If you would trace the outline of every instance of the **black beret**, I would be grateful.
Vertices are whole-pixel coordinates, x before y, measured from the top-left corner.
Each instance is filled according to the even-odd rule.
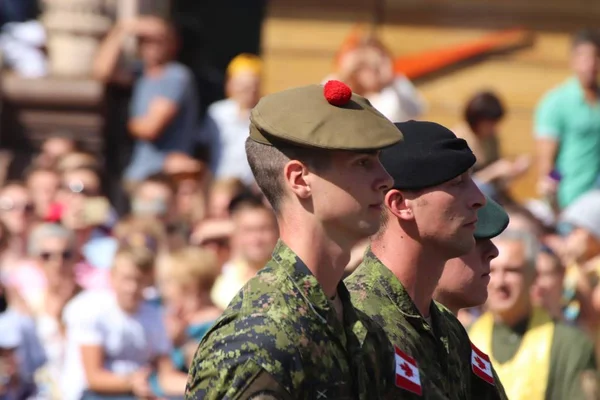
[[[417,190],[435,186],[450,180],[462,174],[475,164],[476,158],[464,139],[457,138],[455,134],[447,128],[434,122],[416,121],[401,122],[394,125],[403,133],[404,140],[382,151],[381,156],[382,164],[394,180],[394,188],[404,190]]]

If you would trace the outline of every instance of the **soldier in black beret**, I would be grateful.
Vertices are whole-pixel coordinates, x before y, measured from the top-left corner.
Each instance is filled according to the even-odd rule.
[[[447,261],[470,252],[475,246],[474,234],[479,224],[478,216],[488,218],[480,228],[486,234],[493,230],[503,229],[508,221],[506,213],[480,213],[487,200],[472,180],[471,169],[475,162],[475,157],[465,141],[456,137],[450,130],[436,123],[411,121],[395,124],[404,134],[404,141],[382,151],[381,162],[394,179],[394,185],[386,194],[383,226],[373,238],[361,265],[346,281],[355,307],[367,314],[384,329],[395,350],[395,368],[389,371],[390,377],[386,399],[505,399],[505,394],[490,365],[488,369],[475,369],[472,364],[473,351],[466,331],[454,315],[443,306],[432,300],[433,293]],[[489,219],[500,218],[494,224]]]

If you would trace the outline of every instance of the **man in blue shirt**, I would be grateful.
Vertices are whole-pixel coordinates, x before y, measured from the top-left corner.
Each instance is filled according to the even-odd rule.
[[[101,81],[127,84],[135,82],[130,107],[130,116],[128,122],[128,130],[136,140],[131,161],[125,173],[125,179],[130,183],[139,182],[148,176],[160,171],[167,153],[176,151],[191,154],[196,141],[198,118],[198,97],[192,74],[188,68],[174,60],[177,52],[178,42],[177,36],[172,26],[162,19],[147,16],[117,24],[106,37],[97,55],[94,67],[94,76]],[[134,35],[138,39],[141,62],[128,68],[120,68],[119,61],[122,49],[126,39]]]

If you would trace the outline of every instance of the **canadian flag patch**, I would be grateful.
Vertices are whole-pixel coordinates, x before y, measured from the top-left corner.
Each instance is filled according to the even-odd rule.
[[[395,382],[396,386],[409,391],[418,395],[422,395],[422,389],[419,372],[416,361],[414,359],[403,352],[395,345],[395,359],[396,367]]]
[[[471,344],[472,349],[471,360],[473,373],[480,378],[492,385],[495,385],[495,383],[492,371],[492,365],[490,360],[488,356],[480,350],[472,343]]]

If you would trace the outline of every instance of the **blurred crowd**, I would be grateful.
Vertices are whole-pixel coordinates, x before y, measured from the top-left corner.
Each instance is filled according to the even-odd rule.
[[[159,17],[144,17],[116,24],[103,41],[94,60],[93,77],[108,83],[134,86],[127,125],[136,145],[123,178],[123,190],[129,198],[129,214],[118,215],[100,186],[105,166],[96,157],[80,148],[76,138],[66,135],[49,137],[21,180],[3,182],[0,193],[0,398],[78,399],[125,398],[182,398],[187,369],[199,341],[241,287],[268,261],[279,233],[272,210],[256,186],[245,153],[250,111],[260,99],[263,65],[259,56],[240,53],[227,67],[226,98],[210,105],[203,119],[198,114],[199,97],[191,70],[175,61],[179,43],[175,29]],[[500,256],[492,261],[492,271],[487,305],[461,311],[460,318],[468,327],[485,309],[517,313],[528,301],[547,310],[556,319],[579,328],[600,347],[600,113],[598,78],[600,43],[594,34],[586,31],[574,36],[571,54],[573,76],[541,99],[535,117],[539,199],[520,205],[510,197],[509,184],[532,167],[532,154],[507,160],[499,153],[498,132],[507,111],[498,92],[480,91],[465,104],[462,122],[452,130],[467,141],[478,159],[473,174],[480,188],[503,205],[511,217],[510,228],[533,236],[540,246],[500,246]],[[420,118],[427,108],[426,101],[409,80],[394,73],[392,55],[375,35],[366,32],[339,53],[334,76],[371,101],[384,115],[396,122]],[[126,39],[132,36],[139,38],[139,58],[132,61],[121,55]],[[367,242],[356,248],[347,270],[350,275],[366,248]],[[513,271],[532,264],[537,274],[510,276],[506,270]]]

